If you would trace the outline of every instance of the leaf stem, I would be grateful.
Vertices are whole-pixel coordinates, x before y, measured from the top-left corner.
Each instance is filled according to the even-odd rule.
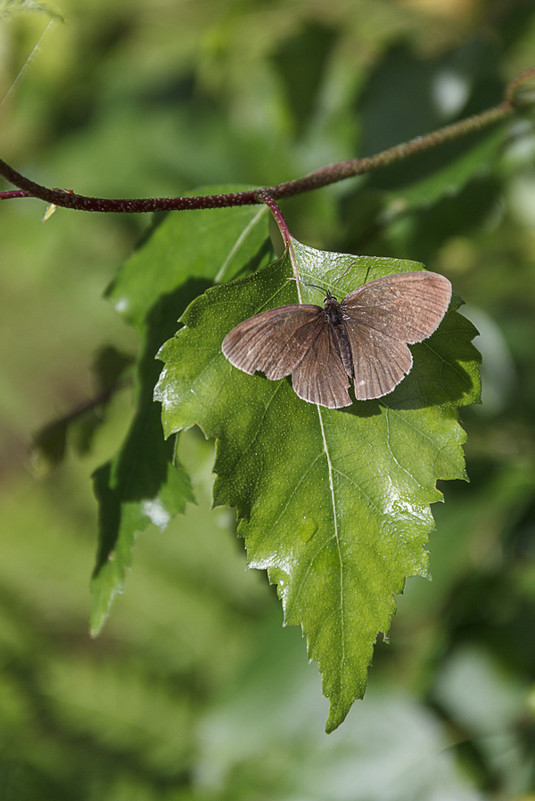
[[[303,177],[275,185],[252,190],[214,195],[110,199],[80,195],[70,190],[45,187],[25,177],[4,161],[0,159],[0,174],[19,190],[0,192],[0,200],[18,197],[33,197],[41,199],[50,204],[76,210],[112,213],[142,213],[160,211],[205,209],[258,204],[282,199],[323,187],[356,176],[383,168],[418,153],[431,149],[451,140],[475,132],[505,119],[526,105],[517,89],[527,81],[535,78],[535,66],[522,72],[507,85],[502,102],[495,107],[427,134],[418,137],[369,157],[351,159],[324,166]]]
[[[286,249],[289,248],[291,243],[291,235],[289,229],[280,209],[275,201],[267,191],[262,191],[257,194],[258,200],[259,200],[267,205],[271,211],[281,234]]]
[[[300,278],[297,266],[295,255],[292,244],[292,237],[287,224],[278,205],[270,195],[266,192],[258,192],[258,199],[265,203],[271,211],[281,234],[285,248],[288,252],[292,266],[293,275],[296,282],[297,291],[299,303],[303,302],[300,283]]]

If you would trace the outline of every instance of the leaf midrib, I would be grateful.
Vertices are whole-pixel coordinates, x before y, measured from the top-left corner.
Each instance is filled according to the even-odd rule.
[[[339,674],[342,675],[345,661],[345,631],[344,608],[344,590],[343,586],[344,576],[344,570],[338,528],[337,508],[333,477],[333,467],[327,442],[323,420],[322,407],[316,405],[321,432],[324,450],[327,461],[329,480],[329,485],[333,515],[334,533],[339,561],[340,575],[339,600],[340,616],[341,638],[341,654],[339,666]]]

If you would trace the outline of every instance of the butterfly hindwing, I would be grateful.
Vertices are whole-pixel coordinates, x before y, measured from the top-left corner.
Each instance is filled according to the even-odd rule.
[[[311,403],[316,403],[329,408],[339,408],[351,405],[352,401],[348,392],[349,380],[334,341],[333,335],[326,316],[323,316],[322,325],[304,357],[292,373],[292,383],[294,390],[299,397]]]
[[[360,400],[366,400],[381,397],[391,392],[410,370],[412,366],[412,355],[406,343],[363,325],[350,321],[346,321],[346,329],[351,347],[354,371],[354,383],[355,399]]]

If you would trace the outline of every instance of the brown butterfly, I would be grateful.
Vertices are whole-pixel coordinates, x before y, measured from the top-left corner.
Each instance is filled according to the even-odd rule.
[[[350,383],[354,384],[355,399],[362,400],[377,398],[389,394],[412,368],[412,355],[407,345],[423,341],[435,331],[447,311],[451,297],[451,283],[443,276],[430,271],[401,273],[373,280],[352,291],[340,302],[327,290],[323,307],[307,304],[289,305],[266,311],[244,321],[230,331],[222,342],[222,351],[231,364],[249,374],[261,369],[269,380],[279,380],[291,373],[293,389],[302,400],[332,408],[344,407],[352,404],[348,391]]]

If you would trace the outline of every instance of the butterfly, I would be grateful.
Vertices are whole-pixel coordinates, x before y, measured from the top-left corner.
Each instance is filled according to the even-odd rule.
[[[424,341],[437,329],[447,310],[451,299],[451,283],[443,276],[434,272],[419,271],[396,274],[373,280],[352,291],[340,301],[328,290],[322,307],[310,304],[287,305],[263,312],[240,323],[227,334],[222,344],[222,352],[232,365],[249,374],[261,370],[269,380],[277,380],[291,374],[293,389],[302,400],[331,408],[340,408],[353,404],[348,389],[352,382],[356,400],[379,398],[391,392],[412,368],[413,359],[408,345]]]

